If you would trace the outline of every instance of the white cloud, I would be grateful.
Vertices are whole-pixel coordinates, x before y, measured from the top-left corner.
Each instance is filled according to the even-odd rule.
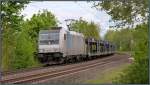
[[[64,21],[66,19],[79,19],[81,17],[86,20],[90,22],[90,21],[94,21],[96,23],[100,24],[102,31],[100,34],[102,35],[100,36],[103,36],[109,27],[109,20],[110,16],[108,15],[103,11],[99,11],[93,8],[91,8],[91,3],[87,3],[86,1],[77,1],[79,2],[73,1],[42,1],[36,2],[38,1],[32,1],[32,2],[28,4],[26,8],[23,10],[21,14],[24,15],[26,15],[25,18],[31,18],[33,14],[38,13],[39,10],[46,9],[52,12],[63,25],[65,24]]]

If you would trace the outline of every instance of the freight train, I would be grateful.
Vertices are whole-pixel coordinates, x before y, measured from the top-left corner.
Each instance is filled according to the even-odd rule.
[[[85,38],[85,36],[81,33],[76,32],[74,31],[66,30],[61,27],[52,27],[51,30],[40,30],[39,34],[38,45],[38,60],[42,63],[49,64],[53,63],[57,63],[62,64],[60,63],[74,62],[86,59],[90,59],[96,56],[99,57],[102,55],[106,55],[113,54],[115,51],[115,45],[107,41],[99,40],[97,40],[93,38]]]

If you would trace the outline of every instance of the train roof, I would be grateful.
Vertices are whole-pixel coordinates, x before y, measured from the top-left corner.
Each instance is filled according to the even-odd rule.
[[[52,29],[46,30],[40,30],[39,34],[40,33],[46,33],[55,32],[59,32],[60,30],[64,30],[66,29],[62,29],[62,27],[49,27]],[[67,32],[71,34],[72,35],[76,35],[84,37],[85,36],[81,33],[80,33],[73,31],[66,30]]]
[[[42,30],[39,31],[39,33],[45,33],[54,32],[58,32],[63,28],[61,27],[50,27],[50,29]]]
[[[73,35],[84,36],[82,33],[80,33],[73,31],[66,31]]]

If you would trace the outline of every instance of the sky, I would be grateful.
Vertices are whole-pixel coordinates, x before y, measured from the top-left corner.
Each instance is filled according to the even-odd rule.
[[[21,15],[23,15],[26,17],[23,19],[29,19],[31,18],[33,14],[37,14],[39,10],[47,9],[48,11],[52,12],[61,23],[60,26],[65,26],[66,24],[65,19],[79,19],[81,17],[85,20],[89,22],[93,21],[94,22],[99,25],[100,25],[100,33],[101,37],[103,37],[109,28],[110,22],[108,21],[112,18],[104,11],[98,10],[94,8],[92,8],[93,4],[89,2],[85,1],[32,1],[31,3],[27,4],[25,8],[24,9],[23,11],[22,9]]]

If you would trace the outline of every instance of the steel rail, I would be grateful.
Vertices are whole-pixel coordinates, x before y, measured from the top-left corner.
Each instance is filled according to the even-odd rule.
[[[27,70],[25,73],[24,69],[21,73],[20,71],[17,73],[11,74],[13,73],[5,75],[2,80],[1,82],[8,81],[6,80],[11,80],[23,77],[35,75],[40,74],[46,71],[44,71],[44,70],[49,70],[56,67],[58,68],[60,66],[55,65],[57,66],[52,66],[43,68],[35,69]],[[81,65],[79,66],[83,65],[87,64],[85,65],[89,64],[87,63],[92,64],[92,62],[99,62],[100,61],[101,62],[106,60],[107,59],[115,57],[113,56],[109,56],[111,57],[106,57],[101,59],[89,61],[90,62],[86,61],[78,63],[72,64],[61,65],[60,67],[63,66],[69,66],[69,68],[72,68]],[[39,72],[38,71],[41,71],[39,70],[43,70],[43,71]],[[35,73],[34,74],[30,73],[33,72]],[[38,72],[36,73],[35,74],[36,71]],[[25,74],[27,75],[24,75]]]
[[[83,65],[79,66],[81,67],[77,66],[76,66],[69,68],[63,70],[53,71],[43,73],[28,75],[23,77],[11,79],[6,80],[8,79],[1,81],[3,83],[22,83],[36,81],[43,78],[48,77],[50,77],[62,74],[64,75],[66,72],[66,75],[68,71],[68,73],[71,72],[76,71],[89,68],[93,66],[101,65],[108,64],[110,61],[109,60],[113,61],[112,60],[113,58],[112,57],[110,58],[105,59],[101,62],[98,61],[96,62]]]

